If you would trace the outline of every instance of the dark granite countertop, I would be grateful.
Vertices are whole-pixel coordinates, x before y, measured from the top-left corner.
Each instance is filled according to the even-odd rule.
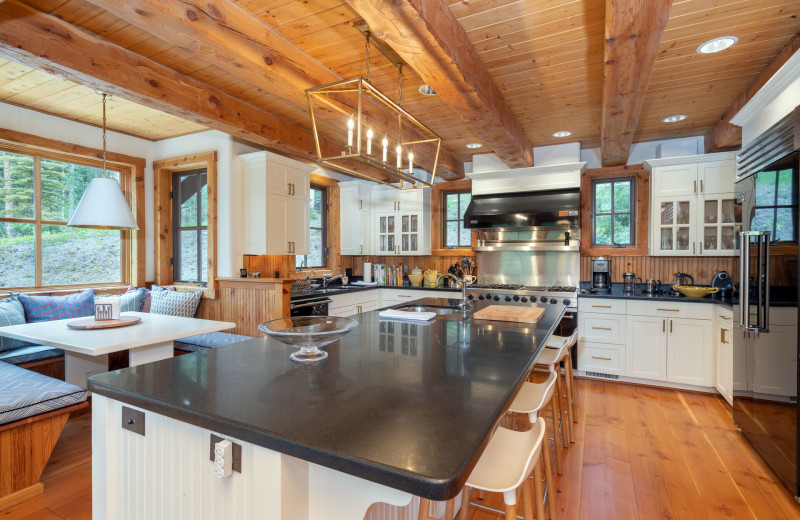
[[[447,287],[435,287],[395,286],[378,285],[372,286],[346,285],[337,285],[333,284],[328,288],[319,288],[301,292],[293,292],[292,299],[300,298],[304,297],[322,295],[334,296],[336,295],[378,289],[415,290],[436,291],[440,291],[444,293],[460,293],[462,289],[455,289]]]
[[[428,324],[381,320],[377,311],[356,315],[360,325],[341,340],[326,347],[330,357],[316,364],[299,364],[288,359],[294,348],[266,337],[90,377],[89,388],[92,392],[384,485],[436,500],[450,499],[459,492],[547,338],[564,313],[563,305],[540,305],[546,312],[537,325],[470,319],[462,321],[459,314],[440,316]],[[447,304],[445,299],[424,299],[429,304]],[[476,301],[471,313],[490,303]]]
[[[612,283],[611,292],[604,293],[598,292],[588,292],[589,282],[581,282],[581,291],[578,296],[580,298],[603,298],[637,300],[678,301],[689,303],[695,303],[716,304],[731,308],[738,303],[738,295],[733,298],[721,299],[715,294],[702,298],[690,298],[682,295],[677,296],[671,295],[671,286],[665,285],[654,295],[649,295],[644,292],[644,284],[637,284],[635,294],[629,294],[623,293],[623,283]]]

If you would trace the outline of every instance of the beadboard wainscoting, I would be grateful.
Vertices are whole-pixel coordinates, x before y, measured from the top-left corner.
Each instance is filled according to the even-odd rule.
[[[622,282],[622,274],[627,271],[631,271],[644,280],[649,279],[657,279],[666,285],[672,281],[676,272],[690,273],[694,278],[696,284],[709,284],[715,271],[724,270],[734,275],[735,258],[731,257],[666,257],[644,256],[609,256],[611,267],[611,282]],[[581,280],[591,280],[591,260],[598,257],[581,256]]]

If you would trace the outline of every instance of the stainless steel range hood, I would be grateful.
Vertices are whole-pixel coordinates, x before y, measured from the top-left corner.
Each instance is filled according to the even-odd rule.
[[[580,188],[569,188],[553,190],[483,195],[474,195],[466,211],[464,219],[464,227],[475,229],[500,228],[521,228],[558,226],[575,227],[579,226]]]

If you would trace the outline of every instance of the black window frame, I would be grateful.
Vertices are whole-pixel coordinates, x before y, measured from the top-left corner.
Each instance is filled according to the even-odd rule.
[[[295,264],[297,269],[323,269],[328,267],[329,263],[328,232],[328,190],[326,186],[309,185],[310,186],[310,192],[317,191],[321,192],[321,202],[322,212],[321,219],[322,227],[316,227],[311,225],[310,213],[311,209],[311,197],[309,197],[309,249],[310,245],[311,230],[321,230],[322,234],[322,265],[308,266],[308,255],[296,255]],[[301,266],[297,267],[297,262],[298,258],[304,258]]]
[[[797,176],[792,167],[787,167],[760,171],[755,174],[754,185],[757,183],[757,177],[763,174],[769,173],[773,173],[775,177],[773,204],[767,205],[758,205],[758,196],[755,197],[750,224],[752,230],[752,222],[755,217],[756,210],[771,209],[773,213],[772,226],[770,237],[770,242],[797,242],[800,231],[795,223],[798,210],[798,186],[792,186],[792,204],[778,204],[778,197],[780,181],[780,173],[784,171],[789,171],[793,173],[790,178],[792,183],[796,185],[796,180]],[[793,233],[791,240],[777,240],[778,211],[779,209],[790,209],[794,210],[794,214],[791,220]]]
[[[466,244],[461,244],[461,231],[464,227],[463,218],[451,219],[447,219],[447,199],[451,196],[457,196],[458,206],[458,215],[462,215],[461,198],[461,194],[471,194],[471,189],[461,190],[442,191],[442,207],[441,214],[442,230],[442,248],[448,249],[468,248],[472,246],[470,233],[470,243]],[[448,245],[447,229],[449,222],[458,222],[458,245]],[[464,212],[467,209],[463,208]]]
[[[172,201],[173,249],[172,260],[173,282],[197,284],[202,286],[207,285],[207,273],[206,280],[202,280],[202,270],[203,250],[201,236],[203,229],[208,233],[208,208],[206,205],[206,225],[201,227],[201,201],[200,192],[203,185],[199,185],[196,191],[197,214],[198,220],[196,226],[182,226],[180,220],[181,199],[180,179],[186,177],[205,177],[205,185],[208,191],[208,170],[206,167],[172,172],[172,188],[171,195]],[[196,231],[197,237],[196,243],[197,263],[197,279],[186,279],[177,275],[183,273],[181,267],[183,260],[181,256],[182,249],[180,245],[182,231]]]
[[[634,247],[636,243],[636,176],[609,179],[592,179],[591,219],[592,235],[592,247]],[[630,224],[630,235],[629,242],[625,243],[619,243],[614,240],[614,236],[615,216],[622,215],[629,214]],[[630,202],[628,211],[615,212],[615,185],[619,183],[630,183]],[[596,194],[597,186],[603,184],[611,184],[611,211],[600,213],[596,212]],[[602,244],[597,242],[597,233],[596,224],[598,216],[611,216],[611,244]]]

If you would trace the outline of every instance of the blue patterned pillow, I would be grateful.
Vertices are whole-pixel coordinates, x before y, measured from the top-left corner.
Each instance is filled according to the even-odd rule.
[[[16,295],[24,308],[27,323],[91,316],[94,316],[94,289],[88,289],[79,293],[63,296],[34,296],[22,294]]]
[[[26,323],[24,308],[15,295],[11,296],[0,301],[0,326],[4,326],[17,325]],[[26,345],[24,341],[13,339],[8,337],[0,336],[0,352],[20,348]]]
[[[202,291],[186,292],[171,291],[157,285],[153,285],[151,295],[151,305],[150,312],[153,314],[159,314],[183,317],[195,317],[202,295]]]
[[[144,304],[144,288],[140,288],[135,290],[124,293],[120,295],[95,295],[94,300],[115,298],[120,300],[120,312],[126,312],[130,311],[141,312]]]

